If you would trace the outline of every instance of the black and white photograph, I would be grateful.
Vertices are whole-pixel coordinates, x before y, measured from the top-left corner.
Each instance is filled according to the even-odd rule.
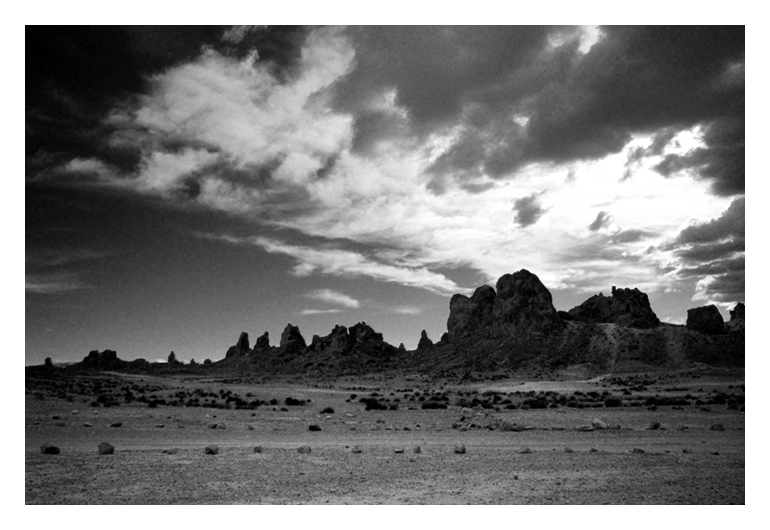
[[[67,25],[25,27],[24,347],[25,505],[746,505],[746,33],[744,25],[520,25],[507,13],[498,25],[208,26]]]

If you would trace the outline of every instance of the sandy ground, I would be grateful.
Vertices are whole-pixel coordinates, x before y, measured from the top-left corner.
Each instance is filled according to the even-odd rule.
[[[310,399],[310,403],[298,407],[264,406],[252,411],[134,404],[107,408],[32,394],[29,388],[26,401],[25,470],[26,504],[655,504],[741,504],[745,502],[745,419],[744,412],[726,407],[636,408],[477,410],[450,405],[446,410],[423,410],[403,404],[398,411],[365,411],[362,403],[349,399],[351,386],[339,384],[320,388],[304,385],[265,385],[225,386],[265,397]],[[483,423],[495,418],[532,428],[518,433],[483,429],[458,430],[458,421]],[[619,430],[576,431],[575,426],[590,424],[594,419],[621,424]],[[116,446],[115,455],[99,455],[97,447],[103,440]],[[41,454],[40,444],[52,443],[62,448],[59,455]],[[220,454],[204,455],[204,446],[217,444]],[[174,381],[165,383],[175,388],[203,383]],[[311,454],[298,454],[298,446],[310,445]],[[465,444],[466,454],[454,454],[455,445]],[[507,391],[521,383],[495,383]],[[321,432],[308,431],[310,424],[320,425]],[[710,430],[717,423],[724,425],[724,431]],[[546,383],[547,389],[561,388],[555,383]],[[329,405],[335,413],[319,413]],[[650,431],[652,421],[662,425]],[[162,452],[178,448],[176,455]],[[357,444],[361,453],[350,451]]]

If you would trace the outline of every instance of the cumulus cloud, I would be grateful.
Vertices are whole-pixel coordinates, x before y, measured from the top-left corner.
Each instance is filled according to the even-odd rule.
[[[354,299],[349,296],[339,292],[328,289],[318,289],[305,294],[306,297],[311,299],[336,305],[340,305],[347,308],[358,308],[360,305],[359,301]]]

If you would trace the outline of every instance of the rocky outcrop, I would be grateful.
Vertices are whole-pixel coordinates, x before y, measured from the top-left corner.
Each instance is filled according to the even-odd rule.
[[[454,295],[450,301],[450,313],[447,323],[448,340],[472,334],[489,327],[493,333],[500,332],[521,334],[557,331],[563,328],[563,323],[552,303],[552,298],[550,293],[537,276],[524,269],[515,273],[503,275],[497,282],[495,289],[487,285],[477,288],[470,298],[463,295]]]
[[[607,323],[612,323],[624,326],[642,329],[654,328],[660,325],[660,321],[651,308],[647,295],[636,288],[632,289],[626,288],[617,289],[613,285],[610,297],[605,297],[601,293],[590,298],[580,305],[573,308],[568,312],[569,320],[594,324]]]
[[[714,305],[709,305],[692,309],[688,309],[686,326],[688,329],[710,335],[725,334],[727,329],[718,308]]]
[[[497,321],[510,325],[518,332],[546,332],[559,330],[563,327],[563,323],[553,305],[551,294],[536,275],[523,269],[515,273],[503,275],[497,282],[496,287],[497,295],[493,304],[493,315]]]
[[[279,349],[280,348],[282,354],[300,354],[307,347],[305,340],[301,334],[299,328],[288,323],[281,336]]]
[[[266,350],[270,348],[269,335],[267,331],[263,335],[257,338],[256,342],[254,346],[254,351],[262,351]]]
[[[744,303],[740,302],[736,304],[734,309],[730,311],[731,322],[739,320],[745,320],[745,307]]]
[[[245,355],[250,351],[248,333],[242,331],[236,344],[229,348],[226,354],[226,358],[239,357]]]
[[[450,312],[447,324],[447,332],[450,338],[454,336],[462,336],[476,331],[490,324],[493,318],[493,306],[497,295],[494,289],[488,285],[483,285],[475,290],[470,298],[460,294],[455,294],[450,301]]]
[[[418,343],[417,350],[423,350],[432,347],[434,343],[428,336],[426,331],[422,330],[420,339]]]
[[[117,358],[117,354],[116,351],[110,350],[105,350],[102,352],[98,352],[97,350],[93,350],[85,357],[81,364],[86,367],[103,368],[111,368],[119,366],[124,362]]]

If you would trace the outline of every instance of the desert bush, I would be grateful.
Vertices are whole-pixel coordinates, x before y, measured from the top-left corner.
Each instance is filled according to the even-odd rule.
[[[326,407],[320,411],[323,414],[334,414],[335,412],[335,410],[331,407]]]
[[[610,398],[606,398],[604,402],[604,406],[610,408],[620,407],[622,405],[622,401],[620,398],[614,397],[608,397]]]
[[[300,406],[306,404],[305,400],[293,398],[294,397],[287,397],[284,402],[286,406]]]
[[[447,409],[447,405],[443,403],[432,401],[426,401],[428,402],[423,402],[421,405],[421,409]]]

